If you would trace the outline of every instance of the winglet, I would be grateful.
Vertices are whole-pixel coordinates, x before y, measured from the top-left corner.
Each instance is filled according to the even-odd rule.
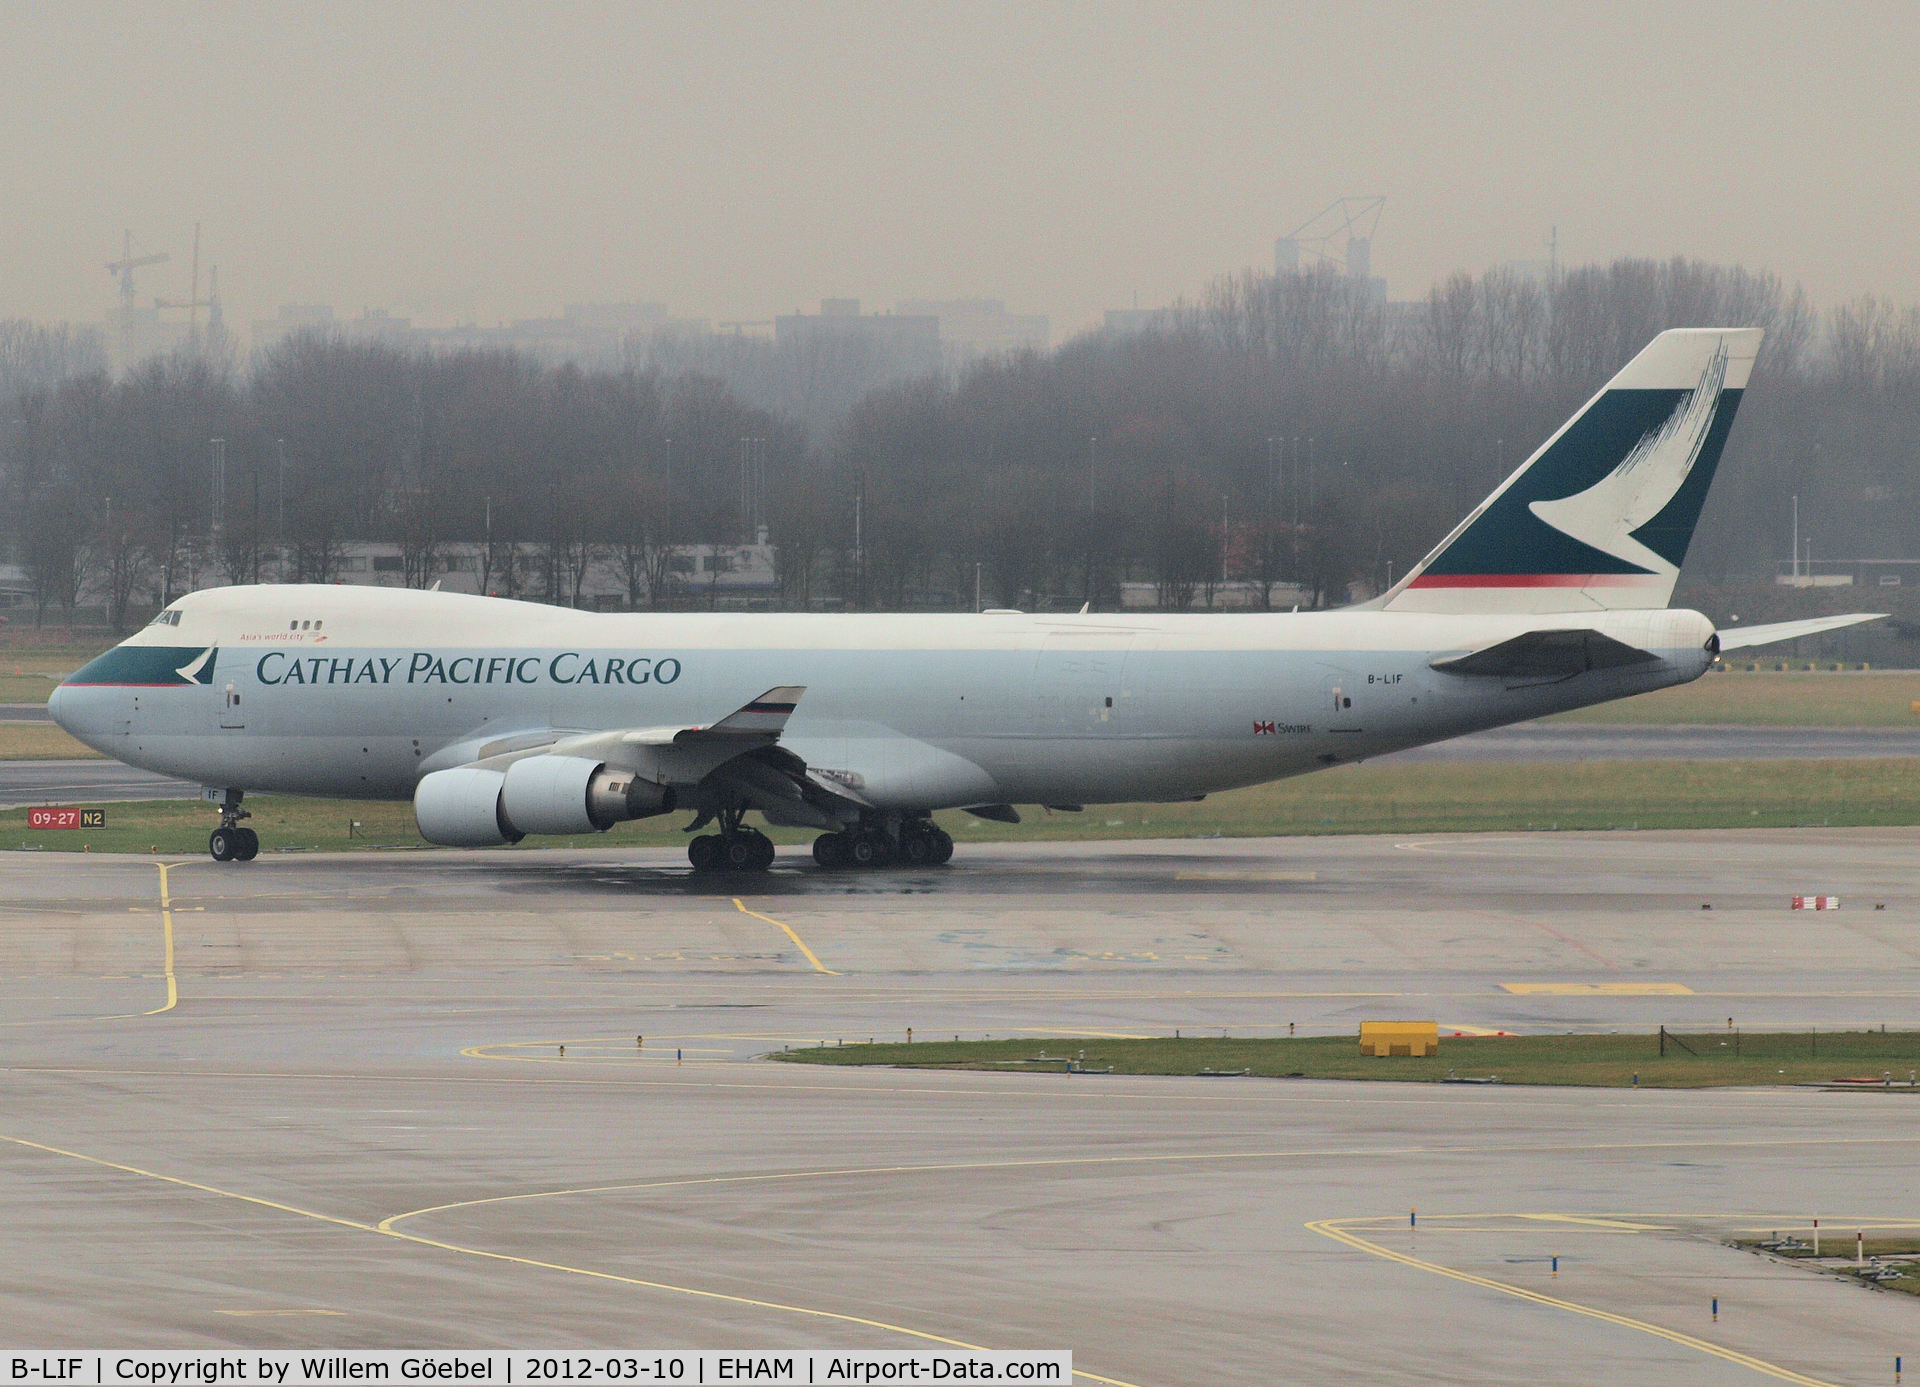
[[[769,690],[704,731],[708,734],[729,735],[757,735],[777,738],[782,732],[800,697],[805,692],[804,686],[781,686]]]

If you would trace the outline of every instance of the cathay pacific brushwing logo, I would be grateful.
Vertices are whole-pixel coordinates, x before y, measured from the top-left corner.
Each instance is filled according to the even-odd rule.
[[[65,682],[74,686],[145,687],[175,687],[212,684],[218,647],[188,647],[127,644],[114,647],[80,669]]]
[[[1646,432],[1608,476],[1584,491],[1561,499],[1530,502],[1530,512],[1562,533],[1608,555],[1653,573],[1674,574],[1678,567],[1635,538],[1633,533],[1657,517],[1683,486],[1700,458],[1719,407],[1729,354],[1724,342],[1711,358],[1695,388],[1681,397],[1666,420]]]
[[[177,667],[176,672],[184,682],[196,684],[207,684],[211,682],[212,674],[211,666],[215,653],[215,648],[209,647],[196,658],[184,666]]]

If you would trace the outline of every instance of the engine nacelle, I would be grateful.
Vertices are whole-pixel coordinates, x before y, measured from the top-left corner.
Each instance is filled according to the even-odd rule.
[[[675,791],[586,758],[540,755],[513,762],[504,772],[477,767],[461,767],[433,773],[421,780],[415,794],[416,818],[424,838],[449,846],[488,846],[517,842],[528,834],[574,835],[604,831],[615,823],[667,813],[676,807]]]
[[[502,812],[502,790],[507,776],[501,771],[468,766],[438,771],[423,777],[416,787],[414,799],[416,821],[423,838],[445,846],[484,847],[518,842],[524,836]]]

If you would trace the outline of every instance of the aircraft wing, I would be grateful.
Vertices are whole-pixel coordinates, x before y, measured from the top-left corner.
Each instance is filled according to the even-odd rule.
[[[773,823],[836,830],[852,812],[838,812],[867,802],[853,790],[812,770],[801,756],[778,744],[805,686],[777,686],[713,723],[608,730],[563,737],[543,750],[554,755],[592,758],[629,769],[654,784],[683,787],[682,804],[697,810],[696,828],[726,804],[742,805],[760,810]]]
[[[1723,628],[1717,632],[1721,652],[1775,643],[1883,618],[1887,614],[1855,613],[1744,627]]]
[[[1658,656],[1590,629],[1532,631],[1467,654],[1432,660],[1429,667],[1449,673],[1506,678],[1564,677],[1599,669],[1627,666],[1656,660]]]
[[[546,749],[556,754],[578,756],[598,755],[615,759],[631,758],[629,749],[678,748],[735,755],[754,746],[778,742],[805,686],[778,686],[710,725],[675,725],[590,732],[562,738]]]

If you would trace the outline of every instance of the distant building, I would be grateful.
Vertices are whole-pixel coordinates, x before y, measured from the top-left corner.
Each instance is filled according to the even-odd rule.
[[[34,586],[31,576],[24,567],[14,564],[0,564],[0,609],[32,605],[34,598]]]
[[[662,600],[674,606],[709,605],[721,609],[769,609],[780,593],[775,551],[763,526],[752,543],[736,545],[692,544],[677,547],[669,557]],[[407,585],[407,557],[398,543],[386,541],[349,541],[342,544],[335,584],[399,588]],[[479,593],[488,548],[479,541],[449,541],[438,544],[418,581],[450,592]],[[628,590],[612,552],[602,550],[589,565],[581,589],[581,606],[593,610],[621,610],[628,606]],[[516,548],[513,565],[519,577],[515,596],[540,601],[544,556],[540,545],[526,542],[517,546],[495,545],[495,564],[504,565],[506,549]],[[176,573],[175,594],[226,585],[227,579],[201,543],[189,548],[184,565]],[[33,605],[31,577],[15,566],[0,565],[0,611]],[[264,583],[290,580],[293,559],[269,546],[262,553],[260,571]],[[79,598],[81,607],[102,607],[106,600],[98,575],[91,575]],[[508,595],[498,565],[487,584],[494,595]]]
[[[569,303],[561,316],[518,319],[506,325],[486,327],[471,323],[447,328],[417,327],[410,318],[396,316],[383,309],[366,309],[358,318],[342,319],[327,305],[283,305],[275,318],[253,323],[254,347],[267,349],[291,334],[305,330],[333,331],[350,340],[382,342],[394,346],[435,350],[508,350],[526,353],[550,365],[565,362],[606,365],[616,364],[628,339],[672,332],[705,336],[709,330],[707,323],[669,318],[666,304],[653,302]]]
[[[1115,310],[1106,310],[1104,317],[1104,329],[1109,333],[1125,336],[1137,335],[1164,321],[1169,310],[1130,308]]]
[[[104,334],[112,370],[123,371],[152,356],[170,353],[187,345],[191,336],[189,324],[184,321],[170,321],[163,318],[161,309],[133,307],[116,312],[104,327]]]
[[[330,305],[282,304],[273,320],[255,320],[252,326],[252,344],[256,350],[268,350],[292,333],[308,330],[329,331],[334,325],[334,311]]]
[[[932,316],[937,319],[944,364],[951,369],[977,358],[1026,351],[1045,351],[1050,343],[1050,326],[1047,316],[1008,313],[1002,299],[911,299],[897,304],[898,316]]]
[[[1796,587],[1849,587],[1890,588],[1920,585],[1920,559],[1814,559],[1807,556],[1796,565],[1790,560],[1780,560],[1774,582],[1778,585]]]
[[[857,299],[822,299],[820,313],[813,315],[797,313],[774,318],[774,337],[778,346],[800,348],[836,346],[856,346],[872,349],[885,356],[902,375],[935,372],[941,367],[940,319],[932,314],[861,315]]]
[[[394,316],[384,309],[364,309],[360,317],[339,323],[338,328],[350,340],[376,342],[397,347],[412,345],[413,328],[412,319]]]

